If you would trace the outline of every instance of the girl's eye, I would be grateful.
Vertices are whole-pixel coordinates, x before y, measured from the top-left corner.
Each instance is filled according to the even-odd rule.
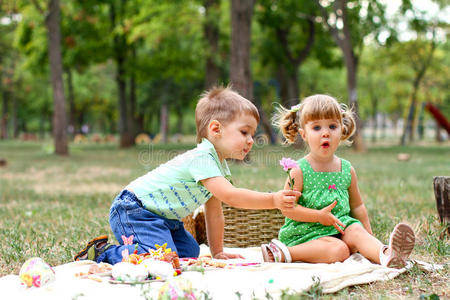
[[[318,125],[317,125],[313,127],[313,130],[318,131],[322,128]]]
[[[338,127],[336,125],[332,124],[332,126],[331,124],[329,128],[331,129],[335,129]]]

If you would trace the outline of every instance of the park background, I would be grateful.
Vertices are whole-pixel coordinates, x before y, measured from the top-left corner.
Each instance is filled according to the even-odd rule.
[[[53,265],[66,262],[94,235],[109,232],[108,209],[115,194],[131,180],[195,145],[195,104],[202,92],[216,84],[229,85],[256,104],[262,116],[250,159],[242,164],[230,163],[235,185],[263,191],[280,189],[285,179],[277,161],[283,156],[299,158],[307,151],[301,143],[290,147],[283,146],[280,134],[271,124],[271,117],[278,104],[289,107],[298,103],[302,98],[315,93],[329,94],[352,107],[358,116],[358,131],[351,148],[341,148],[339,155],[351,161],[357,170],[361,189],[375,234],[380,239],[386,241],[390,230],[399,221],[409,222],[416,231],[418,240],[413,257],[435,263],[448,263],[450,255],[447,228],[438,218],[432,183],[434,176],[448,176],[450,172],[449,130],[450,106],[449,4],[445,1],[391,1],[375,0],[361,1],[189,0],[166,1],[154,0],[59,0],[0,0],[0,150],[0,274],[17,273],[23,261],[32,256],[40,256]],[[450,296],[448,266],[445,271],[429,274],[415,268],[394,281],[345,289],[333,297],[377,298]]]

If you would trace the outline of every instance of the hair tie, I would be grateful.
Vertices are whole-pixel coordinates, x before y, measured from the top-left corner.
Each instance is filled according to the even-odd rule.
[[[300,104],[296,104],[298,105],[291,106],[290,112],[294,113],[295,111],[295,113],[299,111],[300,107]]]

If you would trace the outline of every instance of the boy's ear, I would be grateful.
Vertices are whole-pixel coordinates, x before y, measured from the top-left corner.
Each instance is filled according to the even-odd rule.
[[[208,128],[213,135],[216,136],[220,135],[221,133],[221,125],[219,121],[215,120],[211,120],[208,126]]]

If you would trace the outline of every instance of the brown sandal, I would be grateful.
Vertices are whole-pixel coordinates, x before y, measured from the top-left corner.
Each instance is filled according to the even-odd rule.
[[[108,241],[108,236],[106,235],[101,235],[89,241],[85,248],[77,253],[74,257],[74,261],[82,260],[84,259],[79,259],[88,253],[89,249],[93,246],[96,246],[93,248],[97,248],[98,245],[102,243],[105,243],[105,245]]]

